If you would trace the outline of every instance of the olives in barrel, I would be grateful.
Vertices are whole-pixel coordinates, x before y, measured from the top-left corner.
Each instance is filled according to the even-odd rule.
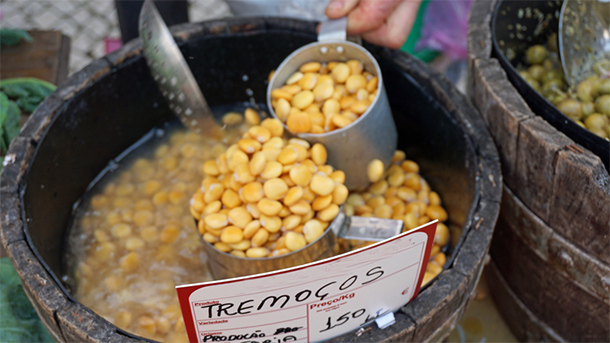
[[[610,79],[609,79],[600,80],[600,81],[598,85],[597,90],[600,95],[605,94],[610,94]]]
[[[595,109],[595,105],[594,103],[589,101],[590,102],[582,102],[582,108],[583,116],[586,116],[591,114],[594,113]]]
[[[565,99],[557,104],[557,108],[563,113],[575,121],[581,119],[583,111],[582,112],[582,107],[581,103],[577,100],[573,99]]]
[[[595,113],[586,117],[585,122],[585,126],[590,129],[602,129],[605,125],[607,121],[605,117],[601,114],[597,113]]]
[[[598,88],[593,81],[589,80],[584,80],[586,81],[583,81],[577,85],[576,92],[578,99],[585,102],[589,102],[593,100],[597,94],[597,90]]]
[[[595,104],[596,111],[607,116],[610,116],[610,94],[604,94],[596,99]]]
[[[518,72],[522,78],[560,111],[579,125],[604,139],[610,139],[610,80],[603,77],[610,72],[610,60],[605,59],[596,62],[593,69],[596,75],[588,77],[577,85],[569,89],[559,63],[557,51],[557,34],[553,33],[548,38],[546,46],[540,45],[533,45],[526,50],[524,58],[526,65],[518,67]]]
[[[544,67],[540,65],[534,65],[529,68],[528,67],[528,72],[529,76],[538,81],[542,79],[542,77],[546,71]]]
[[[535,45],[527,49],[526,54],[526,59],[527,63],[532,64],[539,64],[543,62],[547,56],[547,50],[541,45]]]

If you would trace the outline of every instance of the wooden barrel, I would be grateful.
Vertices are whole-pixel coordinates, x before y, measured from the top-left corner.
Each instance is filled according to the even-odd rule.
[[[502,207],[490,254],[493,262],[490,283],[501,285],[490,288],[508,324],[520,340],[609,341],[610,303],[610,178],[600,158],[577,144],[532,112],[522,97],[508,79],[504,70],[492,52],[492,37],[491,18],[498,1],[475,0],[470,16],[468,41],[470,72],[469,93],[485,119],[498,148],[503,170],[504,192]]]
[[[3,169],[0,181],[1,240],[21,277],[24,289],[47,327],[59,342],[101,342],[136,341],[142,339],[113,325],[73,298],[60,278],[63,272],[64,241],[74,205],[94,178],[112,160],[153,128],[173,117],[146,66],[139,41],[133,41],[119,51],[95,61],[69,79],[39,107],[9,150],[9,162]],[[468,101],[444,78],[422,63],[402,53],[373,46],[366,46],[379,62],[399,133],[399,147],[420,164],[422,174],[442,197],[455,231],[454,244],[448,252],[451,257],[438,277],[425,287],[416,299],[396,313],[396,323],[384,330],[372,326],[340,337],[336,341],[439,341],[446,337],[461,315],[480,276],[498,214],[502,180],[497,152],[480,116]],[[264,104],[267,76],[291,51],[316,39],[316,23],[289,19],[253,18],[234,18],[174,27],[173,32],[211,106],[255,100]]]

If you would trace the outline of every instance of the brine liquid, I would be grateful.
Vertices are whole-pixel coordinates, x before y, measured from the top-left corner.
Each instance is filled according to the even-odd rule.
[[[66,262],[68,273],[64,278],[76,299],[115,325],[129,332],[151,339],[170,342],[188,341],[174,286],[211,280],[202,246],[202,239],[198,232],[193,218],[189,212],[191,194],[200,186],[203,177],[202,166],[204,161],[215,157],[227,149],[227,144],[237,139],[247,127],[240,125],[226,128],[224,142],[210,141],[177,125],[173,124],[151,132],[150,139],[136,147],[124,158],[111,164],[83,198],[76,211],[70,232]]]

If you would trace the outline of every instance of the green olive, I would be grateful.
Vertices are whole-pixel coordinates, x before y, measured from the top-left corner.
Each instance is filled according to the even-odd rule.
[[[610,96],[609,94],[605,94],[600,96],[596,99],[595,104],[596,111],[607,116],[610,116]]]
[[[541,45],[535,45],[527,49],[526,54],[525,52],[526,61],[529,65],[538,64],[542,63],[545,59],[547,56],[547,50]]]
[[[610,79],[602,79],[604,80],[600,80],[599,85],[597,89],[599,94],[601,95],[606,94],[610,94]]]
[[[541,65],[547,70],[551,70],[556,69],[556,64],[551,59],[547,58],[548,59],[545,59]]]
[[[534,79],[538,81],[540,81],[543,75],[546,71],[541,65],[534,65],[528,68],[528,74]]]
[[[542,92],[545,93],[549,93],[556,90],[561,91],[563,91],[564,85],[564,84],[563,80],[559,79],[555,78],[557,79],[551,79],[544,82],[543,81]]]
[[[587,102],[593,101],[596,96],[597,96],[596,92],[597,88],[592,81],[584,80],[577,85],[576,90],[577,97],[582,101]]]
[[[557,108],[563,113],[572,119],[577,120],[581,119],[583,111],[582,110],[582,106],[580,102],[574,99],[565,99],[557,104]]]
[[[602,129],[598,128],[593,128],[595,129],[590,129],[590,131],[600,137],[605,139],[608,138],[607,130]]]
[[[550,34],[547,40],[547,49],[552,52],[558,52],[558,38],[557,33],[554,33]]]
[[[602,129],[606,126],[607,122],[602,114],[597,113],[593,113],[585,118],[584,122],[587,129],[591,130],[594,129]]]
[[[584,123],[582,121],[578,120],[575,122],[580,126],[586,129],[586,127]]]
[[[552,104],[556,106],[561,102],[566,99],[567,99],[567,94],[564,93],[560,91],[554,90],[556,91],[552,91],[546,96],[545,96]]]
[[[540,83],[536,80],[530,76],[529,75],[525,77],[524,76],[524,80],[533,88],[537,91],[541,90],[540,89]]]
[[[552,70],[545,71],[547,72],[543,74],[540,80],[544,83],[544,82],[555,79],[563,80],[564,78],[563,73],[560,71],[556,69]]]
[[[590,102],[582,102],[581,105],[582,103],[583,116],[587,116],[595,112],[595,105],[594,103],[589,101]]]
[[[519,75],[523,78],[532,77],[528,74],[530,73],[526,70],[522,70],[518,71]]]
[[[591,82],[596,86],[598,86],[600,81],[601,81],[599,77],[600,76],[590,76],[585,79],[585,80]]]

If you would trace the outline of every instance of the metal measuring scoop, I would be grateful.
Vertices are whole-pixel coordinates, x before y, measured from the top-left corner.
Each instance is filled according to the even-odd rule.
[[[165,23],[151,0],[145,0],[139,18],[139,31],[143,44],[143,53],[154,79],[157,83],[170,108],[187,128],[208,137],[221,138],[221,129],[215,121],[212,113],[191,71]]]
[[[320,143],[324,145],[328,153],[328,163],[337,169],[342,170],[346,173],[345,185],[351,190],[362,189],[368,185],[369,181],[366,172],[369,163],[375,159],[381,160],[385,167],[389,166],[397,146],[397,132],[384,86],[380,68],[374,57],[360,45],[351,42],[346,39],[347,17],[339,19],[326,21],[321,24],[318,36],[318,41],[304,46],[296,50],[283,61],[277,69],[269,84],[267,92],[267,100],[270,113],[276,118],[279,118],[271,105],[271,94],[272,90],[283,86],[288,78],[304,63],[315,61],[323,63],[334,61],[346,61],[350,59],[355,59],[362,62],[365,69],[377,76],[379,87],[377,97],[366,111],[355,121],[346,127],[321,134],[300,133],[296,136],[312,143]]]
[[[593,71],[596,62],[606,59],[610,59],[610,0],[565,0],[561,8],[558,34],[560,59],[566,79],[570,86],[575,87],[580,81],[597,74]]]

